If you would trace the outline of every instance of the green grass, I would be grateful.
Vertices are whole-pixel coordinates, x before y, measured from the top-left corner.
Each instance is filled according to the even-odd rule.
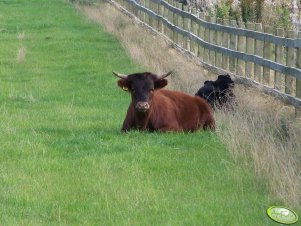
[[[228,152],[215,135],[207,132],[166,134],[131,132],[125,135],[119,132],[129,101],[129,96],[117,87],[116,80],[111,74],[113,70],[125,73],[142,69],[131,61],[115,38],[105,33],[95,24],[88,21],[74,9],[72,5],[62,0],[8,0],[0,2],[0,174],[0,225],[240,225],[275,225],[266,216],[265,212],[270,203],[263,186],[257,187],[252,174],[244,170],[232,160]],[[23,62],[17,62],[17,53],[22,46],[27,50]],[[24,32],[24,38],[19,37]]]

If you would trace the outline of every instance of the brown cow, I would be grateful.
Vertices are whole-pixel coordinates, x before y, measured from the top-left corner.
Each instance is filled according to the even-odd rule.
[[[127,131],[131,129],[154,131],[194,131],[201,127],[201,128],[215,130],[215,122],[208,103],[202,98],[185,94],[180,92],[160,89],[168,84],[166,77],[172,73],[170,72],[161,76],[156,75],[148,72],[125,75],[113,72],[113,74],[120,78],[117,83],[122,89],[131,93],[132,100],[129,106],[121,131]]]

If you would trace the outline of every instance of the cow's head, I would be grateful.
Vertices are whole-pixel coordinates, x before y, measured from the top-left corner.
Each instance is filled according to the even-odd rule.
[[[159,76],[148,72],[125,75],[113,72],[114,75],[120,78],[117,83],[122,89],[131,93],[132,99],[135,109],[139,112],[147,112],[150,108],[152,101],[154,91],[161,88],[165,87],[168,83],[167,79],[164,78],[168,76],[173,72],[169,72],[163,75]]]
[[[231,78],[230,75],[226,74],[227,75],[219,75],[217,80],[214,82],[214,86],[219,89],[219,90],[224,91],[228,89],[233,89],[234,87],[234,82]]]

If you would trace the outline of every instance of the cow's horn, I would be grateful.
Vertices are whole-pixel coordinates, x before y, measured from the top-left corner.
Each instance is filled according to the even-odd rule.
[[[127,79],[127,75],[122,74],[114,72],[112,72],[114,75],[122,79]]]
[[[170,71],[169,72],[158,77],[158,79],[162,79],[168,76],[174,72]]]

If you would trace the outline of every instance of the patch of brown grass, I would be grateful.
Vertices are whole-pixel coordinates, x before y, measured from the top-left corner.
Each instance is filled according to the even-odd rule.
[[[17,63],[19,63],[19,64],[24,62],[25,61],[26,53],[26,48],[22,46],[22,48],[21,46],[17,52],[17,56],[16,57]]]
[[[22,63],[25,61],[26,53],[26,49],[23,45],[22,43],[24,38],[25,38],[25,34],[24,31],[22,32],[17,34],[17,38],[19,41],[21,46],[18,50],[17,52],[16,59],[17,63],[21,64]]]
[[[292,109],[273,98],[259,93],[259,91],[244,87],[240,85],[236,85],[235,90],[237,101],[234,112],[215,111],[215,116],[217,124],[217,134],[222,141],[228,148],[234,159],[241,161],[243,165],[247,165],[254,169],[259,181],[263,181],[267,185],[271,195],[279,199],[285,204],[296,207],[301,205],[301,141],[301,127],[295,120],[290,117],[292,114]],[[169,77],[170,83],[169,88],[179,90],[188,93],[193,94],[198,90],[205,80],[213,78],[217,76],[210,73],[179,53],[170,46],[165,40],[142,28],[134,21],[130,19],[108,3],[100,2],[99,7],[85,6],[77,6],[89,19],[98,23],[108,32],[117,37],[123,45],[132,59],[149,70],[159,74],[170,70],[174,70],[174,75]]]

